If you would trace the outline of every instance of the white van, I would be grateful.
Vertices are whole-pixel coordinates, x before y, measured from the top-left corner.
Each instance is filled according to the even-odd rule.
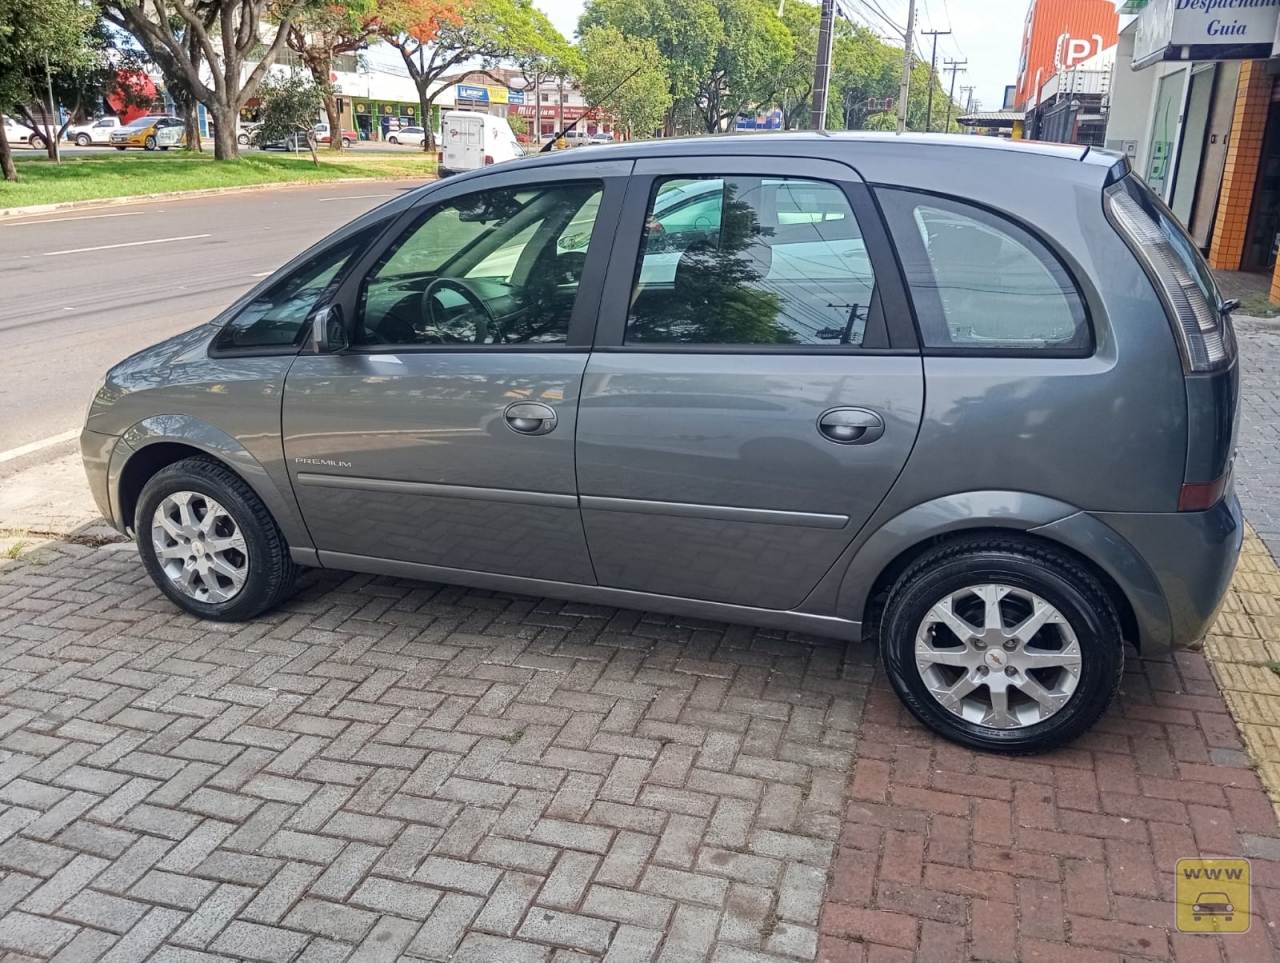
[[[524,151],[506,119],[482,113],[469,111],[446,111],[442,119],[441,146],[439,157],[439,176],[443,177],[472,170],[524,156]]]

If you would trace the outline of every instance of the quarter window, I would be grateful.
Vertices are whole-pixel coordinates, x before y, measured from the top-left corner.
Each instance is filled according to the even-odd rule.
[[[914,301],[925,347],[979,352],[1026,351],[1077,354],[1091,350],[1091,334],[1083,301],[1067,269],[1041,242],[1015,223],[982,209],[948,199],[904,191],[884,190],[877,192],[889,217]]]
[[[356,343],[410,346],[555,344],[565,343],[604,184],[597,181],[475,192],[431,209],[399,239],[365,281]]]
[[[626,344],[672,343],[718,345],[861,346],[875,292],[875,278],[859,226],[845,194],[834,184],[804,179],[746,177],[668,178],[657,183],[650,202],[625,337]]]
[[[216,349],[225,350],[280,347],[300,344],[306,329],[305,323],[314,308],[337,288],[345,268],[357,253],[370,243],[385,224],[379,222],[313,255],[294,271],[267,288],[245,306],[236,317],[225,326],[214,344]]]

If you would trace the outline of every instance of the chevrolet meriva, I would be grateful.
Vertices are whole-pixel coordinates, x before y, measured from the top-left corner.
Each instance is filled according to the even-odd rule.
[[[1120,157],[1081,147],[1007,144],[981,138],[786,134],[648,142],[542,156],[429,184],[360,217],[268,278],[209,323],[143,351],[110,370],[92,402],[81,446],[102,514],[137,539],[143,563],[163,593],[188,612],[207,619],[249,619],[284,598],[300,565],[346,569],[878,641],[888,675],[909,709],[933,729],[970,746],[1018,753],[1051,747],[1085,730],[1118,689],[1125,642],[1147,656],[1196,642],[1212,624],[1231,577],[1243,530],[1231,479],[1239,377],[1229,309],[1184,229]]]

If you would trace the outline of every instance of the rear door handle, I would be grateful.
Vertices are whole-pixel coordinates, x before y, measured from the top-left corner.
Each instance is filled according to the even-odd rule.
[[[885,423],[880,415],[868,409],[853,407],[832,408],[819,416],[817,423],[818,431],[828,440],[839,444],[852,445],[870,444],[884,435]]]
[[[557,417],[555,410],[546,404],[531,402],[516,402],[506,408],[504,414],[507,426],[517,433],[527,435],[542,435],[548,433],[556,427]]]

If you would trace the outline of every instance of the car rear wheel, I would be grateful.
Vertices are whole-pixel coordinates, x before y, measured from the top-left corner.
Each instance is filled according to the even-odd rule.
[[[352,146],[352,142],[349,138],[343,137],[341,140],[341,145],[344,149],[348,148]]]
[[[891,590],[881,624],[881,654],[890,681],[905,705],[923,724],[948,739],[975,749],[1013,754],[1046,751],[1079,736],[1101,716],[1118,692],[1123,664],[1123,640],[1116,609],[1097,579],[1075,562],[1046,547],[1015,539],[985,538],[949,543],[926,553],[901,576]]]
[[[34,149],[45,149],[45,140],[39,135],[34,135],[30,138],[29,145]]]
[[[123,146],[116,146],[115,149],[119,151],[123,151],[127,148]]]
[[[80,147],[88,147],[91,143],[91,138],[86,134],[83,133],[76,136],[75,141],[76,145]]]
[[[401,142],[394,136],[388,137],[388,143],[395,145],[397,145]]]
[[[200,618],[236,622],[251,618],[279,603],[291,586],[297,571],[280,530],[264,504],[245,482],[222,464],[204,458],[188,458],[165,467],[149,480],[139,497],[135,521],[136,539],[145,568],[162,592],[182,609]]]
[[[247,134],[242,133],[238,135],[237,141],[239,145],[243,146],[247,146],[249,143],[249,138]]]
[[[144,142],[144,149],[148,151],[154,151],[157,149],[158,145],[155,135],[148,135]]]

